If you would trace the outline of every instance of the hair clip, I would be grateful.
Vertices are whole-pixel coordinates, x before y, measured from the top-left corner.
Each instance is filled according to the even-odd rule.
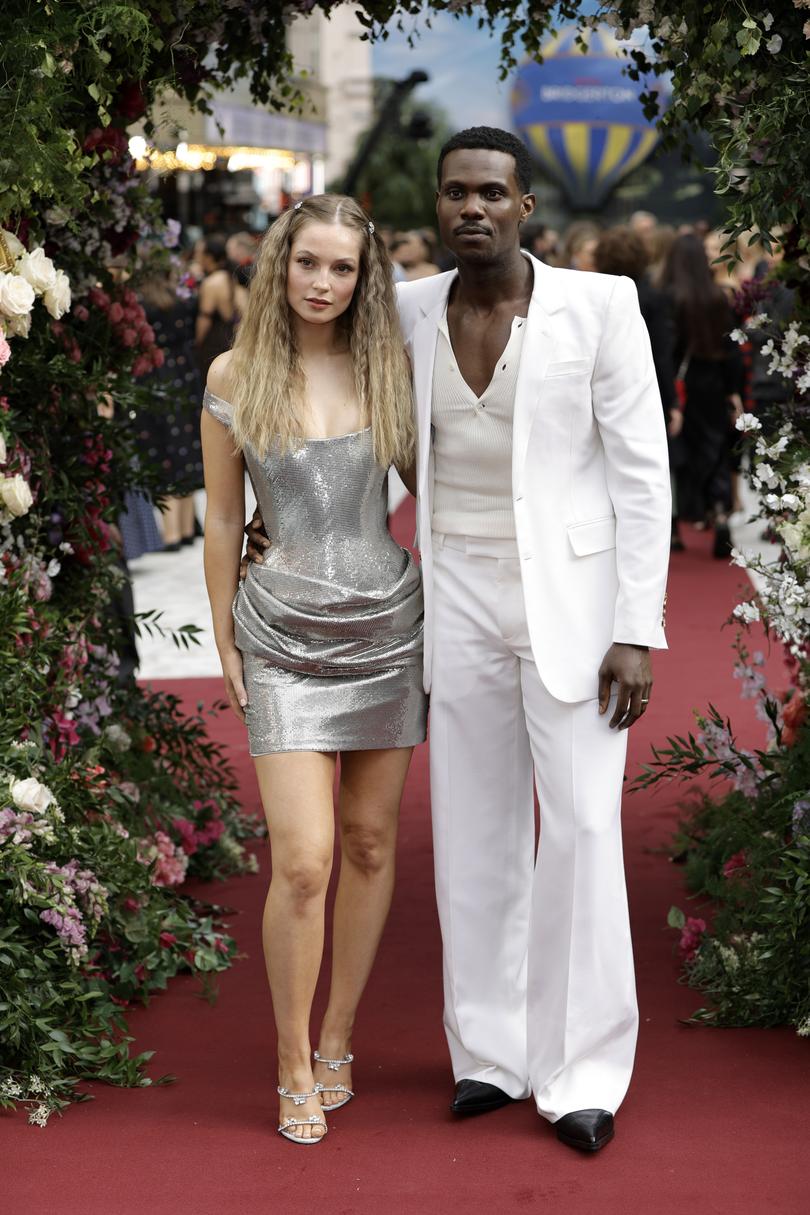
[[[369,220],[368,227],[369,236],[374,235],[375,231],[375,226],[373,222]]]
[[[297,211],[297,210],[302,209],[301,208],[303,204],[303,200],[299,200],[299,201],[295,203],[293,209]]]

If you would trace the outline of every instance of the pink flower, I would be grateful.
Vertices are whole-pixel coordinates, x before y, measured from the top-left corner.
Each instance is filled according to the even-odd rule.
[[[8,361],[11,355],[11,349],[5,337],[4,333],[0,329],[0,368],[2,368]]]
[[[162,931],[159,935],[159,942],[162,947],[167,948],[176,943],[178,939],[175,934],[167,931]]]
[[[678,947],[685,962],[691,962],[696,955],[701,943],[701,938],[706,931],[706,922],[701,918],[688,917],[682,930]]]
[[[141,353],[135,360],[132,367],[132,373],[135,378],[145,374],[152,370],[152,364],[149,358]]]
[[[190,821],[184,818],[175,818],[172,825],[181,837],[181,846],[186,855],[191,856],[197,851],[198,839],[197,833],[194,824]]]
[[[86,322],[89,318],[89,312],[85,305],[78,304],[72,310],[72,314],[74,318],[82,322]]]
[[[89,299],[91,304],[95,307],[105,311],[109,309],[111,301],[109,296],[106,292],[99,288],[94,287],[89,290]]]
[[[197,841],[200,846],[207,846],[213,844],[221,837],[225,830],[224,824],[219,820],[213,819],[197,832]]]
[[[132,897],[128,897],[124,900],[123,905],[124,909],[134,914],[139,912],[141,908],[140,901]]]
[[[725,879],[729,879],[733,877],[736,872],[747,870],[748,865],[746,855],[744,850],[740,850],[728,859],[723,866],[722,872]]]
[[[120,335],[120,339],[123,346],[129,348],[135,346],[138,340],[138,334],[135,329],[127,327],[122,330]]]
[[[113,302],[108,313],[110,323],[114,325],[118,324],[124,319],[124,310],[122,306],[119,302]]]

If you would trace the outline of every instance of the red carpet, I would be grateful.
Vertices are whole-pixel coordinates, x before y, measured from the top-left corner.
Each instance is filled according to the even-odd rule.
[[[259,944],[259,920],[267,873],[205,888],[209,897],[236,910],[230,921],[246,957],[221,979],[218,1004],[208,1006],[192,981],[181,980],[131,1021],[140,1047],[157,1049],[152,1075],[173,1072],[179,1083],[137,1092],[95,1087],[95,1101],[70,1110],[44,1132],[28,1127],[21,1116],[3,1115],[5,1209],[18,1215],[57,1210],[63,1215],[175,1215],[444,1213],[548,1211],[551,1215],[796,1215],[807,1210],[806,1186],[802,1184],[810,1110],[806,1043],[789,1030],[717,1031],[679,1023],[700,1001],[679,983],[665,920],[671,902],[684,903],[681,872],[663,852],[675,818],[673,793],[628,796],[625,806],[626,854],[637,961],[641,1030],[634,1082],[617,1119],[617,1138],[593,1159],[569,1151],[526,1102],[459,1125],[447,1112],[451,1083],[441,1025],[440,950],[432,890],[425,747],[413,762],[404,804],[397,895],[377,966],[361,1012],[355,1039],[357,1101],[334,1116],[324,1145],[303,1151],[275,1136],[273,1030]],[[737,600],[742,574],[710,560],[704,539],[692,534],[689,551],[673,561],[669,608],[670,653],[657,656],[654,701],[633,737],[631,771],[667,733],[691,728],[691,709],[712,702],[731,714],[748,743],[760,742],[760,729],[732,677],[731,631],[719,627]],[[217,680],[167,684],[194,703],[219,694]],[[258,800],[246,750],[240,742],[237,756],[249,809]],[[236,744],[242,731],[228,718],[213,728]],[[397,520],[402,541],[413,535],[405,508]],[[781,683],[780,661],[774,656],[771,671]]]

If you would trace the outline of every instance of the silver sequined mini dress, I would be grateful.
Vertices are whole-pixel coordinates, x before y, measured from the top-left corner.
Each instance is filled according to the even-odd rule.
[[[332,439],[308,440],[285,452],[272,448],[262,460],[248,448],[244,458],[271,545],[262,564],[252,563],[235,596],[233,611],[236,644],[242,654],[248,703],[246,713],[251,755],[290,751],[342,751],[414,746],[426,738],[427,699],[422,688],[423,603],[420,573],[410,554],[396,543],[387,528],[387,472],[375,461],[370,428]],[[206,390],[203,405],[216,419],[229,427],[233,406]]]

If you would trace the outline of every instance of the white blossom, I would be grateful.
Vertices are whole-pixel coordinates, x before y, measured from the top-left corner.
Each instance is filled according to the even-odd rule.
[[[31,284],[17,274],[12,273],[0,272],[0,312],[9,319],[28,316],[33,306],[36,298],[35,292]],[[7,330],[12,337],[11,327]]]
[[[59,320],[71,307],[71,291],[69,277],[61,270],[57,270],[53,286],[44,293],[43,300],[49,313],[53,318]]]
[[[28,1123],[42,1127],[46,1126],[51,1112],[46,1104],[42,1103],[34,1108],[29,1114]]]
[[[738,549],[736,547],[731,549],[730,559],[730,563],[741,568],[748,568],[750,563],[751,554],[748,554],[743,551]]]
[[[5,508],[13,517],[21,517],[29,511],[33,503],[33,496],[28,484],[21,474],[17,474],[13,477],[6,477],[0,478],[0,506]]]
[[[783,509],[798,510],[801,505],[801,500],[796,494],[790,493],[782,494],[780,504]]]
[[[742,413],[737,419],[735,425],[737,430],[741,432],[754,432],[762,430],[762,424],[758,418],[752,413]]]
[[[736,328],[731,331],[729,337],[736,343],[742,345],[747,340],[747,336],[744,330],[740,328]]]
[[[757,604],[748,602],[738,604],[733,611],[734,617],[746,624],[752,623],[760,620],[760,612]]]
[[[770,30],[774,20],[773,15],[768,11],[762,19],[763,26],[766,31]]]
[[[29,253],[24,253],[17,266],[17,273],[27,281],[39,296],[52,288],[56,282],[57,272],[52,260],[46,256],[42,248],[38,247]]]
[[[779,484],[779,479],[770,464],[761,462],[755,466],[753,480],[756,487],[759,488],[764,485],[771,489],[777,488]]]
[[[781,49],[783,41],[781,36],[778,34],[774,34],[768,41],[766,44],[766,49],[772,54],[777,54]]]
[[[23,779],[11,781],[10,791],[12,800],[19,809],[35,813],[44,813],[55,798],[51,790],[33,777]]]

